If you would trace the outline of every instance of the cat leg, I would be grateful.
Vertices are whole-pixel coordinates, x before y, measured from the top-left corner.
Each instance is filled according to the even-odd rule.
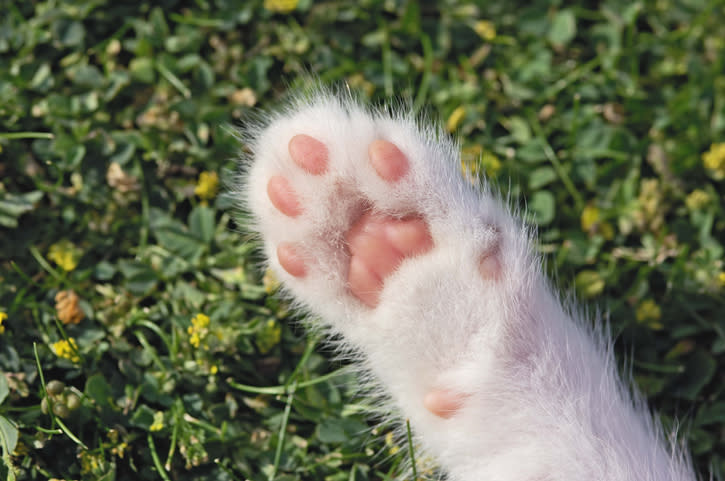
[[[454,480],[694,480],[694,474],[682,455],[670,452],[645,408],[633,400],[618,377],[607,337],[594,331],[558,300],[541,272],[540,261],[531,248],[532,235],[488,189],[477,190],[459,174],[458,147],[439,132],[418,124],[408,116],[368,110],[350,100],[323,95],[297,103],[251,137],[252,158],[243,192],[270,265],[293,300],[320,319],[323,326],[359,356],[361,371],[373,374],[401,417],[409,419],[417,439]]]

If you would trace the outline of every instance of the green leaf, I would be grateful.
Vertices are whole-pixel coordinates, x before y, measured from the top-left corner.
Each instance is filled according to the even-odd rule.
[[[43,63],[36,71],[29,85],[33,89],[40,90],[44,91],[50,89],[54,84],[54,79],[52,76],[51,66],[47,63]]]
[[[185,259],[191,262],[195,262],[203,252],[206,246],[200,239],[190,233],[178,228],[174,226],[166,226],[154,229],[154,233],[160,244],[180,257]]]
[[[9,394],[9,386],[7,380],[7,379],[4,374],[0,371],[0,406]]]
[[[136,410],[132,416],[129,423],[133,426],[142,428],[148,430],[154,421],[155,412],[151,408],[146,405],[142,404]]]
[[[153,288],[158,280],[158,275],[152,268],[145,264],[135,261],[121,260],[118,265],[119,269],[126,280],[126,287],[133,293],[141,295],[146,293]]]
[[[351,439],[355,439],[367,430],[367,425],[356,419],[352,418],[341,418],[337,419],[324,419],[318,426],[318,437],[322,442],[329,443],[340,443],[345,442]]]
[[[725,424],[725,401],[720,401],[708,406],[704,406],[698,413],[695,419],[695,425],[700,426],[712,424],[716,424],[721,425]]]
[[[326,443],[341,443],[346,441],[349,439],[346,433],[341,419],[325,419],[318,427],[318,437],[321,442]]]
[[[678,381],[675,389],[676,394],[683,398],[690,400],[695,400],[703,387],[708,384],[714,375],[717,369],[717,364],[710,354],[701,349],[697,349],[693,354],[687,363],[685,373],[678,377]]]
[[[152,84],[155,80],[155,72],[153,60],[147,57],[133,58],[129,65],[129,69],[133,77],[142,82]]]
[[[105,83],[105,78],[97,67],[92,65],[83,64],[70,72],[72,77],[73,82],[81,86],[96,88],[102,87]]]
[[[552,21],[548,36],[549,41],[556,46],[562,46],[567,44],[576,36],[576,19],[572,10],[568,9],[564,9],[556,13]]]
[[[556,179],[557,175],[555,171],[552,167],[548,166],[537,168],[532,171],[529,177],[529,187],[533,190],[538,190],[547,185]]]
[[[531,130],[528,123],[522,117],[512,116],[502,122],[505,128],[510,132],[512,137],[519,143],[523,145],[524,144],[531,140],[532,136]]]
[[[538,191],[532,195],[528,203],[528,209],[534,216],[534,221],[539,225],[545,225],[551,223],[555,215],[555,200],[553,194],[548,191]]]
[[[18,429],[12,422],[3,416],[0,416],[0,443],[2,446],[4,457],[10,456],[10,455],[16,448],[18,440]]]
[[[189,216],[189,225],[191,233],[208,244],[213,239],[215,226],[214,212],[210,207],[200,205],[193,209]]]
[[[516,157],[522,161],[528,163],[538,163],[547,159],[544,151],[539,141],[535,139],[531,139],[525,143],[518,149],[516,151]]]
[[[85,34],[85,30],[82,23],[77,21],[72,21],[62,20],[55,23],[55,25],[57,34],[61,43],[62,44],[69,47],[80,45],[83,41]]]
[[[106,380],[101,374],[95,374],[87,379],[84,391],[85,395],[96,402],[99,406],[110,406],[113,400],[113,396],[111,387]]]
[[[18,219],[21,215],[34,209],[36,203],[42,198],[43,194],[41,191],[32,191],[20,195],[6,194],[4,199],[0,200],[0,226],[14,228],[18,226]]]

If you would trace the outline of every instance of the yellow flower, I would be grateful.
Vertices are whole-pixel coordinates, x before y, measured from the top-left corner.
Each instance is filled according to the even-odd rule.
[[[725,143],[713,143],[708,151],[702,154],[703,164],[713,178],[717,180],[725,179]]]
[[[494,25],[492,22],[485,20],[480,20],[475,23],[473,28],[476,33],[482,38],[487,41],[492,41],[496,36],[496,30]]]
[[[597,271],[589,270],[583,270],[576,275],[575,280],[575,285],[579,293],[586,298],[592,298],[601,294],[605,287],[605,281]]]
[[[159,411],[157,411],[154,415],[153,422],[149,428],[150,431],[153,432],[159,431],[164,428],[164,417],[163,412]]]
[[[298,0],[264,0],[264,8],[271,11],[275,12],[284,13],[288,13],[296,9],[298,4]]]
[[[97,474],[95,475],[103,474],[104,463],[102,454],[93,454],[92,452],[83,450],[81,453],[81,474],[87,475],[88,474]]]
[[[456,130],[465,116],[465,109],[463,106],[459,106],[452,112],[447,121],[446,125],[446,129],[450,132],[452,132]]]
[[[70,338],[67,340],[60,340],[57,342],[52,344],[52,349],[58,357],[62,358],[67,359],[74,363],[79,363],[81,359],[78,353],[78,347],[76,342],[74,338]]]
[[[685,201],[687,208],[693,211],[696,211],[704,207],[709,204],[710,198],[708,193],[700,189],[696,189],[687,196]]]
[[[636,317],[638,322],[642,323],[655,330],[659,330],[663,328],[662,324],[659,322],[661,317],[661,309],[652,299],[648,299],[640,303],[636,310]]]
[[[218,373],[218,366],[214,365],[213,364],[210,368],[210,374],[214,375]]]
[[[390,455],[394,455],[398,452],[399,452],[400,447],[395,444],[393,434],[392,432],[388,432],[385,437],[385,443],[389,448],[389,453]]]
[[[725,287],[725,272],[720,272],[718,276],[718,280],[721,287]]]
[[[81,255],[81,251],[74,244],[67,240],[62,240],[55,243],[49,247],[48,257],[66,272],[69,272],[73,270],[77,267]]]
[[[218,174],[214,172],[207,171],[200,173],[198,181],[194,191],[194,193],[204,201],[212,199],[216,196],[219,185],[219,181]]]
[[[599,222],[600,216],[600,211],[596,206],[588,205],[583,209],[580,220],[581,226],[583,231],[588,232]]]
[[[7,313],[0,311],[0,334],[3,334],[5,331],[5,326],[3,325],[3,321],[8,318],[8,317]]]
[[[588,205],[583,210],[580,219],[581,227],[584,232],[591,233],[599,233],[607,240],[611,240],[614,236],[614,229],[610,223],[601,221],[600,216],[600,211],[596,206]]]
[[[487,176],[491,178],[495,177],[502,168],[502,164],[500,160],[494,153],[484,149],[479,145],[465,146],[461,151],[461,169],[465,178],[475,184],[480,181],[480,173],[482,168]]]
[[[122,459],[123,459],[128,446],[127,442],[122,442],[116,446],[111,449],[111,453],[117,456]]]
[[[480,160],[481,164],[489,177],[495,177],[497,173],[501,170],[502,164],[499,158],[493,153],[489,151],[484,151],[482,155]]]
[[[267,269],[263,277],[262,282],[266,293],[271,294],[275,292],[279,288],[280,284],[279,280],[276,277],[274,273],[271,269]]]
[[[198,348],[208,335],[209,333],[208,327],[210,322],[209,317],[204,314],[200,313],[191,319],[191,323],[192,325],[187,328],[187,333],[190,335],[189,342],[193,347]]]
[[[199,329],[205,328],[209,326],[210,321],[209,317],[204,314],[200,313],[199,312],[191,321],[193,326]]]

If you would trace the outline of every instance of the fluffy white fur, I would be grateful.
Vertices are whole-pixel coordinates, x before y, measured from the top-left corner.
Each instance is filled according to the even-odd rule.
[[[688,457],[675,442],[668,442],[644,405],[618,377],[609,338],[602,329],[594,331],[577,313],[565,307],[542,273],[541,261],[532,248],[532,233],[486,186],[480,191],[460,175],[459,147],[439,130],[419,123],[410,114],[366,108],[347,96],[320,92],[301,98],[243,134],[251,152],[240,192],[253,218],[253,229],[260,234],[268,262],[290,295],[347,350],[355,353],[360,371],[375,380],[391,402],[399,419],[409,419],[417,443],[438,463],[448,479],[459,481],[575,481],[586,480],[635,481],[696,480]],[[425,255],[408,259],[386,280],[379,305],[371,310],[347,291],[347,255],[343,235],[366,208],[397,216],[419,213],[429,224],[435,247]],[[377,138],[393,142],[409,159],[410,171],[394,185],[381,180],[368,162],[368,145]],[[308,174],[291,161],[287,143],[296,134],[307,134],[325,143],[329,153],[329,168],[321,177]],[[265,188],[272,175],[284,175],[299,196],[305,212],[297,218],[286,217],[272,206]],[[450,419],[438,418],[423,407],[423,398],[431,389],[449,389],[465,394],[464,406]],[[278,263],[275,247],[284,240],[302,245],[309,268],[303,279],[291,277]],[[478,270],[478,260],[487,255],[496,255],[502,269],[499,279],[483,279]]]

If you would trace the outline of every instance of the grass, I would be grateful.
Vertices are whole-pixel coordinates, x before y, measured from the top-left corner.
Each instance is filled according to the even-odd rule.
[[[424,2],[200,1],[195,2],[9,1],[0,20],[0,265],[0,475],[9,479],[338,480],[393,479],[410,447],[389,445],[385,426],[372,432],[336,363],[329,361],[323,343],[305,337],[287,306],[272,296],[275,281],[256,269],[255,246],[245,241],[232,199],[218,182],[231,179],[240,146],[228,130],[259,108],[272,107],[309,72],[330,83],[343,82],[375,102],[394,95],[442,122],[462,140],[464,168],[482,170],[514,199],[524,199],[541,234],[540,247],[563,288],[574,289],[586,304],[608,310],[619,353],[667,427],[679,416],[699,470],[721,476],[725,469],[725,267],[723,263],[725,164],[725,4],[720,0],[603,1],[595,8],[584,2]]]

